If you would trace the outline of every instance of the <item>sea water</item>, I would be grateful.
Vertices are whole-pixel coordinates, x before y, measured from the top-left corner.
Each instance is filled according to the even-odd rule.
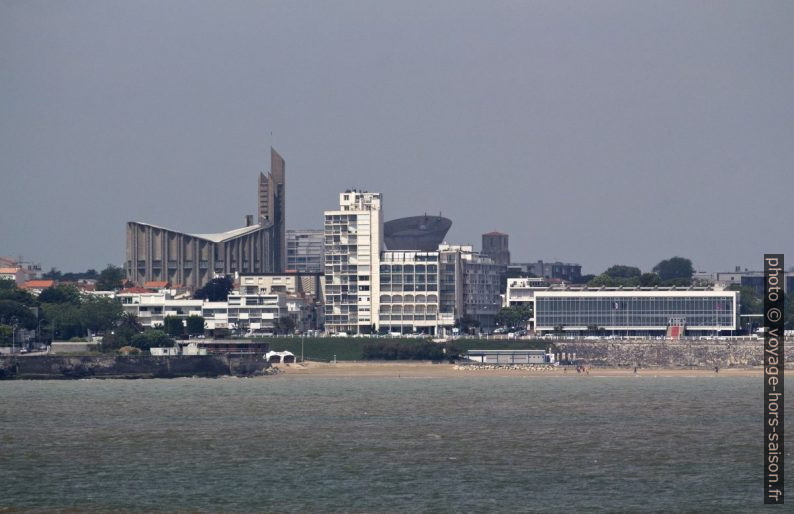
[[[24,381],[0,382],[0,510],[127,511],[208,511],[217,512],[292,511],[405,512],[606,510],[611,511],[681,510],[727,512],[762,508],[763,421],[762,378],[714,375],[696,378],[561,376],[532,377],[388,378],[330,378],[287,376],[247,379]]]

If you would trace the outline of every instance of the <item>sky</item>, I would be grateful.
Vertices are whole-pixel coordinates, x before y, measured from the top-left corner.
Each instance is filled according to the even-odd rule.
[[[197,234],[243,227],[244,215],[255,212],[257,175],[269,169],[269,147],[274,146],[287,162],[287,228],[322,228],[323,211],[337,207],[338,193],[351,187],[383,193],[385,219],[440,212],[454,221],[446,240],[479,248],[481,234],[495,229],[509,234],[512,261],[554,260],[581,263],[584,273],[598,273],[615,263],[650,269],[661,260],[678,255],[690,258],[698,271],[726,271],[738,266],[761,269],[763,252],[784,252],[794,266],[791,197],[794,186],[794,3],[789,1],[418,1],[66,1],[0,1],[0,252],[70,272],[124,263],[126,221],[142,221]]]

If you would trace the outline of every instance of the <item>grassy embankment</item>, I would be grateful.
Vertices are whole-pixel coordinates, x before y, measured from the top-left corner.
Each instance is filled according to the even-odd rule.
[[[422,340],[405,338],[374,338],[298,337],[274,337],[260,339],[269,342],[272,351],[291,351],[299,360],[301,353],[301,340],[303,339],[304,356],[306,360],[330,362],[336,356],[337,361],[356,361],[363,360],[363,349],[365,344],[372,342],[397,341],[407,344],[418,344]],[[509,350],[528,349],[546,349],[550,346],[554,346],[550,342],[541,340],[513,340],[457,339],[450,343],[464,355],[467,350],[476,349],[505,349]]]

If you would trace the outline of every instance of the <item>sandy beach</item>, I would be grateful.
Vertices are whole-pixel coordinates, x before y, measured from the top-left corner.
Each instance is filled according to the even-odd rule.
[[[529,368],[517,369],[482,369],[468,370],[454,364],[423,362],[348,362],[326,363],[308,361],[304,363],[275,365],[282,371],[278,376],[287,377],[299,376],[352,378],[361,377],[433,378],[472,377],[544,377],[553,376],[562,378],[634,376],[634,368],[590,368],[587,373],[579,373],[573,368],[556,367],[549,369],[533,369]],[[676,368],[667,369],[661,368],[639,368],[636,374],[640,376],[659,377],[756,376],[760,378],[762,374],[762,368],[721,368],[717,374],[713,368],[684,369]]]

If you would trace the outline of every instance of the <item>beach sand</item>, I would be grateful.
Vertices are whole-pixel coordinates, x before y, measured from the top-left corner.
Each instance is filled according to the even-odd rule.
[[[400,361],[396,362],[345,362],[329,363],[308,361],[303,363],[274,365],[282,371],[276,376],[289,377],[301,376],[350,378],[363,377],[428,378],[478,377],[547,377],[551,376],[563,378],[584,377],[634,376],[634,368],[588,368],[589,373],[578,373],[574,367],[555,367],[551,369],[487,369],[465,370],[453,364],[441,363]],[[764,370],[760,368],[721,368],[717,374],[713,368],[684,369],[680,368],[639,368],[636,375],[658,377],[755,376],[760,378]]]

